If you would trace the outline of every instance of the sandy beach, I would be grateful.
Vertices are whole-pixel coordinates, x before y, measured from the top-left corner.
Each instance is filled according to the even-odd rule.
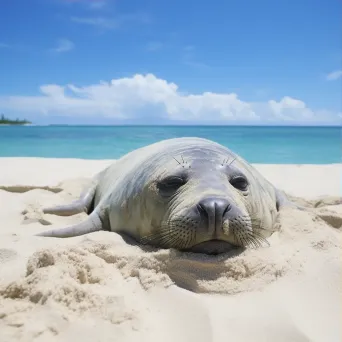
[[[21,341],[90,341],[148,341],[205,342],[232,341],[237,342],[258,341],[297,342],[312,341],[337,342],[342,340],[342,243],[341,164],[319,165],[254,165],[262,174],[296,201],[308,208],[304,211],[287,209],[279,213],[280,230],[269,237],[270,247],[244,251],[237,255],[208,256],[167,250],[150,249],[143,252],[139,247],[126,244],[120,235],[108,232],[100,232],[69,239],[56,239],[33,236],[38,232],[79,222],[85,218],[85,213],[69,217],[60,217],[42,213],[43,207],[66,203],[77,198],[84,184],[94,175],[113,161],[109,160],[50,159],[36,158],[0,158],[0,342]]]

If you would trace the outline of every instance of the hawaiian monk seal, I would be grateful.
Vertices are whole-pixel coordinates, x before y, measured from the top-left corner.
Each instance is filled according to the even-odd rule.
[[[119,159],[96,176],[93,180],[91,186],[82,193],[79,199],[70,204],[44,209],[44,213],[60,215],[71,215],[85,211],[90,215],[87,220],[70,227],[43,232],[37,235],[55,237],[72,237],[103,230],[126,234],[141,243],[163,248],[169,248],[214,254],[226,251],[234,247],[260,246],[274,232],[277,213],[282,205],[289,203],[286,197],[271,184],[255,169],[243,159],[224,146],[206,139],[189,137],[165,140],[133,151]]]

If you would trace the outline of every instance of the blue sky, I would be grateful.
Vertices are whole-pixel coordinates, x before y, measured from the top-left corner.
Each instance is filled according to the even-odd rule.
[[[260,1],[242,1],[216,0],[210,1],[118,0],[12,0],[1,4],[0,20],[0,111],[12,117],[25,117],[37,123],[170,123],[267,124],[339,124],[341,120],[342,51],[341,46],[341,4],[340,0]]]

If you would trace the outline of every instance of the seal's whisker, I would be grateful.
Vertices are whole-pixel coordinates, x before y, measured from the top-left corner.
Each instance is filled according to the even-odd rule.
[[[252,248],[256,248],[254,244],[249,238],[245,237],[241,240],[243,240],[244,246],[245,247]]]
[[[252,238],[254,237],[248,236],[244,236],[243,240],[246,247],[253,248],[257,248],[259,246],[257,242]]]
[[[147,244],[156,243],[165,247],[168,248],[184,246],[184,247],[188,245],[189,244],[188,239],[186,241],[180,237],[179,233],[179,229],[169,229],[173,227],[177,227],[176,225],[168,224],[170,225],[162,224],[160,231],[158,233],[154,233],[146,236],[141,239],[140,238],[141,243]]]
[[[177,232],[176,230],[175,235],[182,244],[184,248],[191,245],[195,239],[196,235],[194,234],[186,234],[186,237],[180,235],[178,230]]]
[[[256,239],[253,237],[251,236],[247,238],[248,243],[254,247],[256,249],[260,247],[261,247],[261,246],[260,242]]]
[[[179,236],[178,236],[175,234],[169,234],[171,235],[166,235],[161,238],[161,242],[166,246],[169,248],[171,248],[175,246],[180,246],[182,245],[182,241]]]
[[[182,241],[179,237],[175,236],[174,237],[167,239],[164,240],[166,246],[169,246],[167,247],[172,248],[176,246],[182,247],[183,245]]]
[[[194,238],[193,234],[188,234],[186,235],[187,237],[185,240],[184,237],[180,237],[180,233],[182,231],[176,225],[172,225],[176,228],[178,228],[179,229],[169,230],[168,230],[162,234],[164,236],[162,237],[164,241],[169,240],[176,239],[178,244],[179,243],[180,243],[185,246],[188,246]]]
[[[156,242],[158,239],[158,237],[153,235],[149,235],[151,236],[145,236],[141,238],[140,238],[139,242],[140,240],[140,243],[145,244]]]
[[[245,236],[240,236],[238,233],[236,236],[235,234],[235,239],[238,245],[242,246],[246,246],[247,245],[246,242],[247,242],[244,237]]]
[[[241,237],[241,241],[243,242],[243,246],[245,247],[249,247],[251,246],[251,242],[248,236],[244,235],[242,236]]]
[[[236,239],[237,243],[243,246],[248,247],[258,248],[261,247],[266,244],[268,246],[270,245],[268,241],[260,234],[259,233],[254,231],[242,232],[236,231],[238,232],[234,232],[234,238]]]
[[[228,165],[228,166],[232,164],[237,158],[236,156],[234,159],[233,157],[233,159]],[[228,162],[228,161],[227,160],[227,162]]]
[[[250,232],[248,235],[249,239],[254,241],[259,247],[262,247],[264,243],[265,244],[268,246],[270,246],[269,242],[263,236],[257,232]]]
[[[258,248],[256,247],[260,247],[262,246],[261,241],[261,239],[253,234],[248,234],[246,238],[250,244],[251,243],[254,247]]]
[[[173,155],[172,157],[180,166],[181,164]]]

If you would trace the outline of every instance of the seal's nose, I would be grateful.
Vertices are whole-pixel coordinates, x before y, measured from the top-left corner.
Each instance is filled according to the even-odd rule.
[[[223,224],[223,218],[226,213],[232,208],[228,200],[220,198],[210,197],[211,198],[206,198],[202,200],[198,203],[197,208],[200,214],[203,218],[207,219],[208,225],[208,230],[209,234],[214,234],[217,229],[221,229]]]

